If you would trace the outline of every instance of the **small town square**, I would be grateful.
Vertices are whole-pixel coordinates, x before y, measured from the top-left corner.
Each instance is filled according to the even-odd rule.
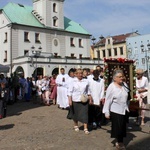
[[[143,1],[139,0],[134,1],[128,0],[57,0],[1,0],[0,3],[0,150],[150,150],[150,21],[149,17],[150,11],[150,0]]]
[[[113,139],[110,138],[110,123],[104,126],[100,129],[95,130],[91,130],[89,135],[85,135],[82,128],[82,124],[80,124],[81,129],[77,134],[73,129],[73,121],[66,118],[68,110],[64,110],[58,109],[57,105],[43,106],[38,103],[35,104],[33,101],[27,102],[19,101],[12,105],[8,105],[7,117],[1,120],[0,121],[0,150],[63,150],[85,150],[83,149],[90,150],[112,150],[116,148],[113,145]],[[148,123],[148,118],[145,126],[138,126],[134,123],[132,119],[131,119],[129,124],[130,128],[128,130],[127,134],[127,138],[125,138],[125,143],[127,150],[150,150],[150,127]],[[147,110],[147,117],[149,114]]]

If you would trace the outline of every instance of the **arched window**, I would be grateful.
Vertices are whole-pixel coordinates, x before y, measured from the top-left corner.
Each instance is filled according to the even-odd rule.
[[[24,69],[20,66],[18,66],[15,71],[17,75],[20,75],[18,76],[23,75],[24,75]]]
[[[52,76],[54,74],[58,75],[59,73],[59,68],[54,68],[52,72]]]
[[[53,6],[53,12],[58,12],[56,11],[57,7],[56,9],[56,3],[54,3]]]

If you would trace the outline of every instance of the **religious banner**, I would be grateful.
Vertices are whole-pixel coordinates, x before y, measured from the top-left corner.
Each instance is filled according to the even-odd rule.
[[[130,111],[137,111],[139,106],[136,95],[136,70],[135,61],[124,58],[119,58],[115,59],[109,58],[111,59],[104,59],[104,72],[105,86],[105,90],[107,89],[108,85],[112,82],[113,72],[115,69],[119,69],[123,71],[125,77],[124,79],[128,86],[130,90],[131,99],[130,102]]]

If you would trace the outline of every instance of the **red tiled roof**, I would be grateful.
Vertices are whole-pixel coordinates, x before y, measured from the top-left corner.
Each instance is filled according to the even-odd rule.
[[[126,42],[126,38],[134,35],[133,34],[135,35],[136,34],[138,35],[138,33],[133,33],[134,32],[120,35],[110,36],[113,40],[113,44],[116,44]],[[96,45],[103,44],[101,45],[105,44],[107,38],[105,38],[101,40],[96,43]]]

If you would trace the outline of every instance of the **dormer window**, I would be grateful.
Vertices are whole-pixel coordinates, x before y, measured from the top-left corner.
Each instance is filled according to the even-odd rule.
[[[55,2],[53,5],[53,12],[57,12],[57,6]]]
[[[58,19],[55,15],[53,18],[53,26],[57,27],[58,25]]]

